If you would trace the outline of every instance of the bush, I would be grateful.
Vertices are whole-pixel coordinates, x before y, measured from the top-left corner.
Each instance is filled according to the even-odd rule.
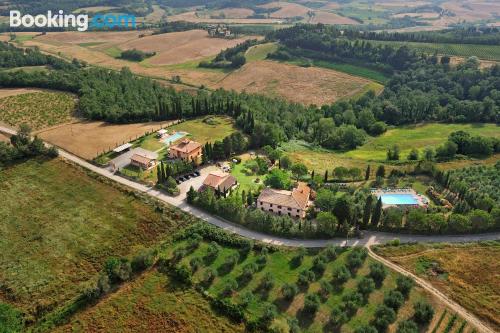
[[[220,247],[216,242],[212,241],[209,245],[206,252],[204,259],[207,263],[212,263],[216,259],[220,252]]]
[[[326,264],[327,260],[325,256],[321,255],[314,258],[313,263],[312,270],[317,274],[315,275],[321,276],[324,272],[326,268]]]
[[[384,265],[378,262],[377,262],[370,264],[370,271],[369,276],[375,281],[376,285],[380,287],[385,278],[387,274],[387,273],[386,269]]]
[[[402,293],[396,290],[392,290],[387,293],[386,293],[384,297],[384,301],[383,301],[385,305],[395,310],[396,312],[404,303],[404,297]]]
[[[217,271],[210,267],[208,267],[204,272],[203,274],[202,283],[207,286],[209,286],[213,281],[217,275]]]
[[[332,293],[333,289],[332,284],[325,280],[321,280],[320,283],[320,290],[319,292],[323,300],[326,301],[331,293]]]
[[[428,303],[424,301],[419,301],[414,304],[414,315],[413,317],[415,321],[419,324],[424,325],[430,323],[434,315],[434,310],[432,306]]]
[[[111,257],[106,260],[105,265],[105,270],[111,282],[112,283],[116,283],[126,281],[130,278],[132,271],[130,263],[126,258],[121,258]]]
[[[182,283],[189,284],[191,283],[191,279],[192,275],[190,268],[185,265],[186,264],[182,264],[176,266],[173,272],[173,278]]]
[[[395,311],[391,308],[386,306],[387,305],[379,304],[376,309],[374,316],[373,325],[377,328],[378,332],[385,332],[388,326],[393,323],[396,319],[396,315]]]
[[[244,311],[242,307],[240,305],[234,304],[229,300],[227,299],[211,299],[211,305],[216,309],[220,311],[220,312],[236,322],[242,322],[244,319]]]
[[[335,267],[332,273],[333,281],[336,285],[337,284],[341,285],[348,281],[351,276],[350,272],[349,271],[345,265],[342,265]]]
[[[397,290],[406,298],[409,296],[410,292],[413,287],[415,283],[413,279],[409,277],[401,275],[399,275],[396,280],[396,286],[397,284],[396,290]]]
[[[349,318],[344,310],[339,307],[335,307],[332,311],[330,317],[330,322],[333,326],[338,327],[345,323],[349,321]]]
[[[304,270],[300,272],[297,283],[301,286],[305,287],[309,285],[309,283],[313,282],[316,278],[315,273],[309,270]]]
[[[326,258],[330,261],[334,261],[337,257],[337,248],[334,246],[331,245],[324,249],[323,253]]]
[[[194,273],[202,266],[202,262],[201,258],[197,257],[193,257],[190,261],[189,264],[193,273]]]
[[[266,291],[268,291],[272,289],[275,283],[274,280],[274,278],[271,273],[267,272],[261,280],[259,286],[260,289]]]
[[[142,250],[132,259],[131,263],[131,267],[134,272],[137,272],[142,271],[150,267],[154,264],[156,254],[155,251],[149,250]]]
[[[253,274],[257,272],[259,268],[258,267],[255,263],[247,263],[243,268],[243,270],[240,276],[243,281],[249,281],[252,279],[253,275]]]
[[[282,287],[281,290],[282,295],[285,300],[290,301],[298,294],[298,287],[294,284],[285,283]]]
[[[355,248],[348,254],[347,258],[347,262],[346,262],[348,267],[351,271],[355,271],[360,267],[361,267],[365,259],[366,259],[367,253],[366,249],[362,248]]]
[[[19,332],[23,331],[24,326],[24,322],[23,318],[22,313],[13,307],[7,304],[0,302],[0,332],[6,332],[4,333],[13,332]]]
[[[304,300],[304,302],[303,311],[311,315],[314,315],[318,309],[320,305],[320,300],[317,294],[307,294]]]
[[[230,278],[225,281],[224,286],[221,292],[221,296],[224,297],[228,297],[238,288],[238,284],[237,281],[232,278]]]
[[[418,333],[419,331],[417,324],[414,321],[410,320],[405,320],[401,322],[398,325],[396,332],[399,333]]]
[[[365,299],[366,299],[371,292],[375,289],[375,283],[373,279],[369,277],[363,277],[358,284],[357,287],[358,292],[362,294]]]
[[[362,304],[363,300],[363,296],[359,293],[354,291],[351,291],[343,295],[342,300],[343,301],[342,306],[343,310],[347,313],[348,316],[351,316],[355,314],[357,310]]]

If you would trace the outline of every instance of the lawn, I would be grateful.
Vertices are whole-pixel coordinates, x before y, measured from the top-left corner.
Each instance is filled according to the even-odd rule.
[[[68,301],[80,293],[83,284],[101,270],[103,262],[110,256],[125,256],[133,253],[141,247],[146,247],[171,234],[172,230],[187,222],[173,209],[165,209],[163,214],[141,200],[100,182],[79,169],[57,159],[48,161],[42,160],[31,160],[0,171],[0,222],[0,254],[0,283],[2,290],[0,302],[7,302],[36,318],[44,313]]]
[[[231,173],[237,180],[239,184],[238,190],[247,192],[246,193],[250,190],[255,191],[261,186],[262,186],[265,175],[261,176],[256,175],[249,173],[244,165],[246,159],[242,158],[242,162],[238,164],[233,163]],[[260,179],[260,183],[255,183],[256,179]]]
[[[231,322],[224,317],[215,315],[207,300],[194,290],[190,288],[183,288],[178,286],[165,275],[154,270],[146,273],[105,300],[93,307],[76,315],[69,324],[56,329],[55,332],[170,332],[243,332],[243,326]]]
[[[436,52],[439,54],[444,54],[452,56],[468,57],[475,56],[481,59],[499,61],[500,59],[500,46],[496,45],[486,45],[464,44],[438,43],[403,42],[391,41],[380,41],[370,40],[371,44],[388,45],[399,47],[404,45],[421,52],[432,54]]]
[[[300,272],[304,270],[311,271],[313,260],[316,254],[312,249],[298,266],[292,263],[293,259],[297,255],[297,250],[282,249],[268,254],[266,263],[258,271],[254,273],[249,281],[243,281],[241,277],[245,265],[257,262],[260,252],[252,251],[246,256],[242,256],[234,268],[228,270],[224,268],[225,258],[239,253],[236,248],[222,247],[220,252],[212,262],[203,261],[209,247],[209,243],[203,242],[193,252],[183,257],[179,264],[185,264],[189,266],[191,259],[196,258],[202,259],[201,267],[194,272],[192,279],[195,284],[202,280],[208,266],[219,272],[207,290],[210,295],[215,296],[219,295],[225,288],[227,281],[234,280],[239,281],[238,286],[228,299],[235,304],[242,304],[246,298],[248,304],[244,309],[245,317],[247,321],[258,320],[272,303],[276,306],[279,314],[275,322],[286,323],[287,319],[297,318],[302,332],[317,332],[332,331],[328,323],[332,309],[338,306],[342,301],[342,297],[351,291],[355,290],[358,282],[369,273],[369,265],[373,263],[372,259],[368,257],[354,275],[343,286],[339,285],[322,300],[318,310],[313,318],[309,318],[301,311],[305,295],[309,293],[317,293],[320,289],[320,281],[332,281],[332,273],[335,268],[345,264],[347,257],[352,249],[342,250],[338,249],[339,257],[327,264],[324,274],[320,275],[306,287],[301,287],[298,294],[291,301],[287,301],[282,298],[280,288],[285,283],[296,283]],[[395,280],[398,274],[389,270],[387,275],[381,286],[373,291],[347,323],[342,326],[341,332],[352,332],[358,327],[368,323],[373,319],[376,306],[382,302],[384,293],[395,288]],[[398,322],[411,316],[413,304],[416,300],[429,299],[420,288],[413,288],[409,298],[398,312]],[[260,281],[267,273],[273,277],[274,285],[266,292],[259,288]],[[179,241],[167,251],[171,253],[177,249],[186,247],[189,241]],[[435,309],[440,309],[440,305],[435,305]]]
[[[76,96],[68,93],[43,91],[10,96],[0,99],[0,120],[12,126],[16,127],[23,123],[30,125],[32,129],[37,130],[69,122],[74,119],[74,114],[76,106],[77,100]]]
[[[408,154],[412,148],[418,148],[422,154],[424,148],[428,146],[435,147],[445,142],[450,133],[461,130],[468,132],[473,135],[500,137],[500,131],[498,126],[494,124],[444,124],[433,123],[424,125],[410,126],[403,126],[391,129],[380,136],[376,137],[370,137],[368,141],[362,146],[354,150],[342,154],[344,157],[368,161],[385,161],[387,149],[397,144],[401,151],[400,158],[405,161]]]
[[[456,245],[444,244],[424,244],[402,245],[398,247],[376,247],[377,252],[402,266],[428,280],[435,286],[467,309],[492,326],[497,332],[500,328],[500,296],[498,292],[498,279],[500,272],[500,263],[498,259],[500,255],[500,241],[493,242],[473,243]]]
[[[204,145],[207,142],[212,142],[223,139],[227,136],[237,131],[234,125],[234,121],[232,118],[225,116],[207,116],[204,117],[186,121],[172,126],[167,129],[170,131],[174,130],[188,132],[189,134],[187,137]]]

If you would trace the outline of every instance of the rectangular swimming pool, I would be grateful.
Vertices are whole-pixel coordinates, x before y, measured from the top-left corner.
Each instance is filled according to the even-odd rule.
[[[177,132],[174,134],[169,136],[161,141],[167,145],[169,145],[187,135],[189,133],[183,132]]]
[[[400,193],[396,193],[392,194],[383,194],[380,196],[384,205],[418,205],[418,201],[415,197],[414,195],[410,194],[403,193],[399,194]]]

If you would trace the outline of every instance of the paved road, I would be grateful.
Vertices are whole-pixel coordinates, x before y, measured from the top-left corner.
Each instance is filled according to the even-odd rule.
[[[426,281],[397,265],[377,255],[370,249],[370,245],[382,244],[397,237],[402,243],[413,242],[470,242],[500,239],[500,232],[484,234],[454,236],[450,235],[423,236],[415,235],[406,235],[376,232],[365,232],[364,239],[352,239],[347,241],[343,239],[313,240],[302,240],[277,237],[250,230],[209,214],[199,209],[188,205],[185,201],[185,194],[177,197],[170,197],[154,189],[118,176],[109,171],[89,163],[82,159],[63,150],[59,149],[60,156],[98,174],[135,189],[172,205],[176,206],[182,210],[221,228],[229,232],[266,243],[276,245],[295,247],[303,246],[312,248],[330,245],[367,246],[370,256],[402,274],[413,277],[419,285],[440,299],[450,308],[479,329],[480,332],[495,333],[492,329],[485,325],[476,317],[470,313],[457,303],[453,301]],[[12,135],[17,134],[13,130],[0,126],[0,131]]]

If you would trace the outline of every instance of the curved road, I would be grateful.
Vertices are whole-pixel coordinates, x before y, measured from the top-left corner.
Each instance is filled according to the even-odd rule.
[[[170,197],[152,188],[118,176],[107,170],[94,165],[59,148],[60,156],[91,171],[163,201],[176,207],[226,231],[248,238],[275,245],[295,247],[303,246],[311,248],[324,247],[329,245],[346,246],[366,246],[371,257],[404,275],[410,276],[422,287],[444,302],[447,306],[481,331],[487,333],[495,333],[492,329],[485,325],[482,321],[438,290],[429,283],[410,272],[384,258],[380,257],[371,250],[370,245],[382,244],[397,238],[403,243],[414,242],[474,242],[500,239],[500,232],[470,235],[412,235],[396,234],[370,231],[364,233],[363,239],[351,239],[347,241],[343,239],[307,240],[291,239],[272,236],[248,229],[207,213],[195,207],[188,205],[185,200],[185,194],[177,197]],[[14,130],[0,126],[0,131],[12,135],[17,134]]]

